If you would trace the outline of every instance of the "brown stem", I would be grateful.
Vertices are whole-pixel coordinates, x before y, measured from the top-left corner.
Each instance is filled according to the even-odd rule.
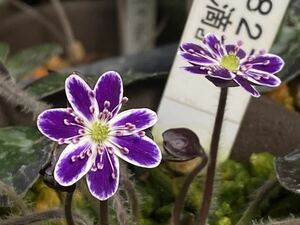
[[[174,225],[179,225],[180,223],[180,219],[184,205],[185,200],[187,195],[188,190],[195,177],[201,172],[206,165],[208,160],[207,156],[205,155],[204,155],[202,160],[190,173],[186,178],[183,184],[177,197],[176,198],[174,208],[172,213],[171,224]]]
[[[72,205],[73,193],[75,192],[67,192],[65,201],[65,205],[64,209],[65,213],[65,218],[68,225],[75,225],[72,214]]]
[[[199,221],[198,225],[205,225],[208,217],[209,209],[213,193],[213,189],[215,174],[217,160],[217,156],[219,144],[224,115],[227,97],[228,89],[227,87],[223,87],[225,88],[221,88],[218,107],[216,116],[214,126],[211,143],[210,147],[209,160],[206,177],[205,183],[202,203],[200,211],[199,216],[200,221]]]
[[[100,225],[109,225],[108,218],[108,200],[104,200],[106,201],[100,201]]]

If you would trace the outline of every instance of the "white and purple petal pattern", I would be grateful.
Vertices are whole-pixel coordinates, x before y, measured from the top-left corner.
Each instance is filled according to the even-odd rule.
[[[216,35],[208,33],[203,39],[203,42],[200,46],[193,43],[182,43],[180,47],[179,53],[186,61],[190,63],[190,66],[183,67],[185,70],[191,73],[202,75],[219,87],[227,87],[240,86],[255,97],[259,97],[260,95],[253,85],[258,85],[262,86],[275,87],[279,86],[281,83],[280,79],[273,74],[280,72],[284,65],[284,61],[278,56],[273,54],[269,54],[262,51],[256,55],[247,55],[245,51],[241,48],[242,42],[240,41],[235,44],[225,44],[225,37],[218,38]]]
[[[79,130],[81,129],[81,125],[80,124],[76,122],[75,116],[69,113],[67,109],[61,109],[57,108],[59,109],[50,109],[45,111],[39,115],[37,121],[37,125],[42,134],[54,141],[68,143],[70,143],[73,138],[79,134]]]
[[[128,162],[136,166],[151,168],[158,166],[160,162],[161,158],[161,154],[157,146],[154,141],[147,137],[146,136],[142,137],[139,135],[133,134],[135,135],[114,137],[112,140],[112,148],[115,148],[115,152],[119,157]],[[141,148],[144,151],[140,151]]]
[[[94,165],[88,173],[87,176],[87,184],[90,191],[92,195],[102,201],[106,200],[114,194],[117,190],[119,182],[119,161],[115,154],[111,151],[106,148],[99,154],[98,154]]]
[[[123,96],[123,87],[121,77],[117,72],[111,71],[105,73],[101,76],[93,89],[88,86],[82,78],[75,74],[70,75],[66,81],[66,95],[72,108],[60,109],[51,109],[45,111],[39,115],[37,123],[39,130],[47,137],[61,144],[68,144],[60,156],[56,164],[54,171],[54,178],[61,186],[70,186],[86,175],[87,184],[90,191],[93,196],[102,201],[107,199],[115,193],[118,187],[119,181],[119,157],[128,162],[140,167],[151,168],[158,166],[161,161],[162,156],[157,144],[146,136],[144,130],[153,126],[157,122],[157,117],[156,113],[149,109],[144,108],[128,110],[118,114],[121,107],[128,99]]]
[[[64,186],[69,186],[74,184],[86,174],[91,168],[94,162],[96,154],[92,151],[92,147],[88,141],[83,140],[76,144],[70,144],[64,149],[59,158],[55,167],[54,173],[54,177],[56,181],[60,184]]]

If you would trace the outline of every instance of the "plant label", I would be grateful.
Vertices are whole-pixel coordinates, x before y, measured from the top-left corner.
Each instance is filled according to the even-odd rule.
[[[200,43],[204,35],[210,32],[219,36],[224,34],[226,38],[226,43],[235,43],[239,40],[242,40],[243,44],[242,48],[250,53],[255,53],[262,49],[268,51],[272,44],[276,35],[289,2],[288,0],[241,0],[237,1],[227,0],[194,0],[181,41],[186,42]],[[162,144],[162,132],[170,128],[186,127],[194,131],[200,139],[202,145],[207,151],[209,149],[219,97],[220,88],[216,87],[206,79],[196,74],[191,74],[180,68],[183,66],[188,66],[187,62],[177,55],[173,64],[170,74],[160,105],[158,112],[159,120],[153,131],[154,137],[158,143]],[[234,142],[249,101],[251,96],[239,87],[229,88],[228,99],[219,148],[219,161],[228,158],[231,149]]]

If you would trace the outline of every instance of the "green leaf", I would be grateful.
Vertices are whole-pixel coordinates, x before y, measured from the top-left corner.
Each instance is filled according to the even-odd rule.
[[[36,180],[39,175],[39,171],[48,159],[51,151],[51,142],[42,137],[41,136],[38,131],[35,127],[23,127],[8,127],[0,129],[0,180],[4,182],[13,187],[15,191],[19,194],[26,192]]]
[[[19,52],[9,58],[7,62],[7,66],[10,73],[12,77],[14,77],[16,81],[22,80],[22,78],[30,73],[36,68],[43,65],[44,64],[53,56],[60,54],[62,52],[62,48],[59,45],[55,44],[44,44],[42,45],[41,45],[26,49]]]
[[[275,167],[278,180],[283,187],[289,190],[298,194],[300,194],[300,149],[298,149],[294,151],[285,156],[281,157],[278,157],[275,162]]]
[[[37,80],[30,84],[26,89],[28,91],[32,94],[36,96],[40,99],[56,93],[60,91],[64,90],[65,79],[67,78],[67,75],[56,73],[50,73],[49,75],[43,78]]]
[[[0,43],[0,62],[5,63],[6,60],[9,53],[9,45],[5,43],[1,42]],[[1,4],[1,0],[0,0],[0,4]]]

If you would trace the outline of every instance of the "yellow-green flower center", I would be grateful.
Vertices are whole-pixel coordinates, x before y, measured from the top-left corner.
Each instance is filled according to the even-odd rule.
[[[92,140],[98,143],[102,143],[108,138],[109,132],[110,131],[108,125],[105,124],[100,122],[95,122],[91,127],[90,135],[91,135]]]
[[[239,66],[239,59],[236,55],[230,54],[228,55],[223,56],[220,63],[221,65],[222,66],[228,70],[232,72],[237,70]]]

